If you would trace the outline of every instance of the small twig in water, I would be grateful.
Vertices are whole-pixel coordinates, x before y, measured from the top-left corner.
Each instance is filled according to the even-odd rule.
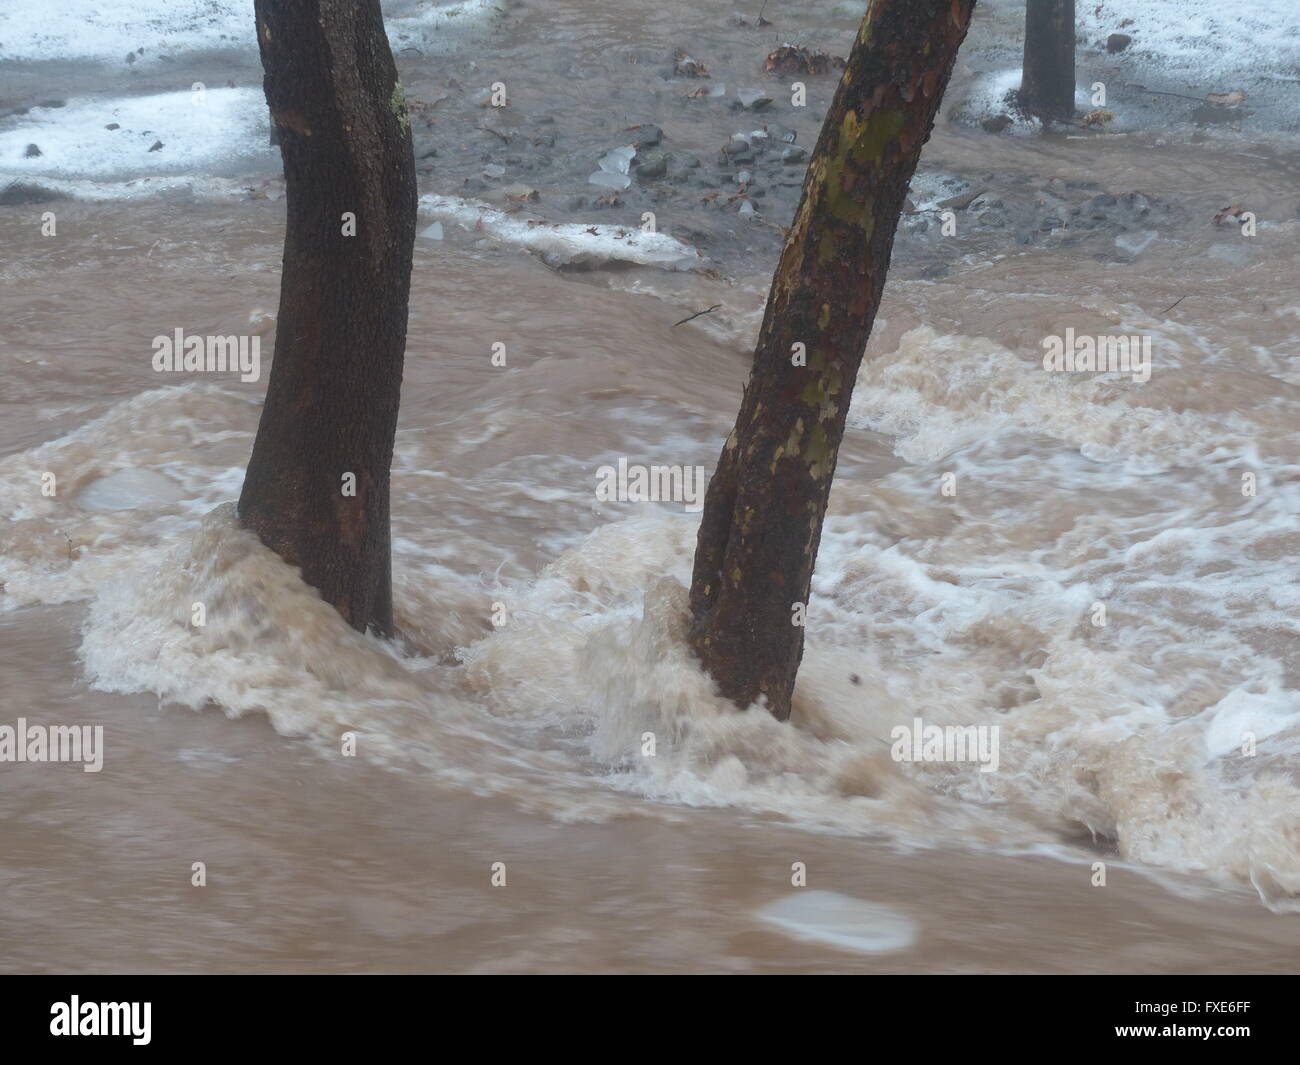
[[[474,127],[481,131],[489,133],[501,139],[504,143],[509,144],[509,137],[506,135],[499,132],[483,126]]]
[[[1188,297],[1185,295],[1181,297],[1162,312],[1161,311],[1162,317],[1181,303],[1181,302]]]
[[[1161,95],[1188,100],[1199,103],[1205,103],[1204,98],[1188,96],[1184,94],[1154,90],[1145,87],[1140,85],[1132,85],[1131,87],[1147,94]]]
[[[703,315],[708,314],[722,306],[720,304],[716,304],[706,309],[699,311],[675,323],[673,327],[683,324]]]

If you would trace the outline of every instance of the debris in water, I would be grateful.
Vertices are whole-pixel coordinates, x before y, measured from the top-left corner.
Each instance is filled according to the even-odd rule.
[[[868,953],[881,953],[905,950],[916,942],[919,926],[901,910],[829,891],[803,890],[758,910],[759,918],[796,937],[818,941],[844,949]]]
[[[841,57],[833,57],[820,49],[811,51],[805,47],[794,46],[787,43],[767,55],[764,66],[767,72],[778,75],[805,74],[815,75],[828,73],[832,69],[842,70],[847,62]]]
[[[683,53],[679,53],[675,58],[674,71],[678,76],[696,78],[710,78],[709,68],[704,64]]]

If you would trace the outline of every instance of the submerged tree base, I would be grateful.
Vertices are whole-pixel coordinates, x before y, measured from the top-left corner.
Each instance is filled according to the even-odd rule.
[[[399,405],[418,194],[409,124],[378,1],[303,0],[293,3],[256,0],[256,20],[265,76],[265,91],[284,160],[287,220],[275,355],[257,435],[238,506],[241,522],[302,575],[354,628],[392,630],[389,511],[389,474]]]
[[[822,525],[853,386],[879,303],[905,195],[969,24],[975,0],[872,0],[825,122],[806,177],[803,196],[774,277],[752,369],[736,424],[726,443],[708,491],[698,539],[690,598],[693,616],[690,643],[724,696],[743,708],[763,699],[775,718],[788,719],[803,646],[803,623]]]

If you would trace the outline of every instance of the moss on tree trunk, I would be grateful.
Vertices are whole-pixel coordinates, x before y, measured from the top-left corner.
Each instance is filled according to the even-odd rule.
[[[392,630],[389,511],[389,472],[399,405],[416,216],[416,184],[409,121],[377,0],[256,0],[257,33],[265,74],[265,92],[282,154],[286,183],[287,223],[274,359],[263,409],[238,508],[242,523],[293,566],[357,629]]]
[[[723,694],[742,708],[763,697],[777,719],[787,719],[804,640],[797,612],[807,603],[823,520],[852,390],[879,302],[907,189],[969,23],[975,0],[871,0],[810,163],[800,204],[773,280],[751,373],[736,424],[726,443],[707,494],[698,540],[691,591],[691,644]]]

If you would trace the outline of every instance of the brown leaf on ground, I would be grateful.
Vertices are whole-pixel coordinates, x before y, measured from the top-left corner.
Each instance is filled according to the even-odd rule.
[[[1242,102],[1246,99],[1246,92],[1239,90],[1223,93],[1208,93],[1205,98],[1207,103],[1222,106],[1226,106],[1235,105]]]
[[[679,53],[675,58],[674,71],[679,77],[706,78],[710,77],[709,68],[703,63],[694,59],[683,53]]]
[[[1083,128],[1099,127],[1113,120],[1115,116],[1112,111],[1105,109],[1096,109],[1083,116],[1079,123]]]
[[[764,62],[765,71],[781,76],[800,74],[816,75],[828,73],[832,69],[842,69],[846,61],[839,57],[833,57],[821,50],[812,50],[802,47],[786,44],[769,53]]]

